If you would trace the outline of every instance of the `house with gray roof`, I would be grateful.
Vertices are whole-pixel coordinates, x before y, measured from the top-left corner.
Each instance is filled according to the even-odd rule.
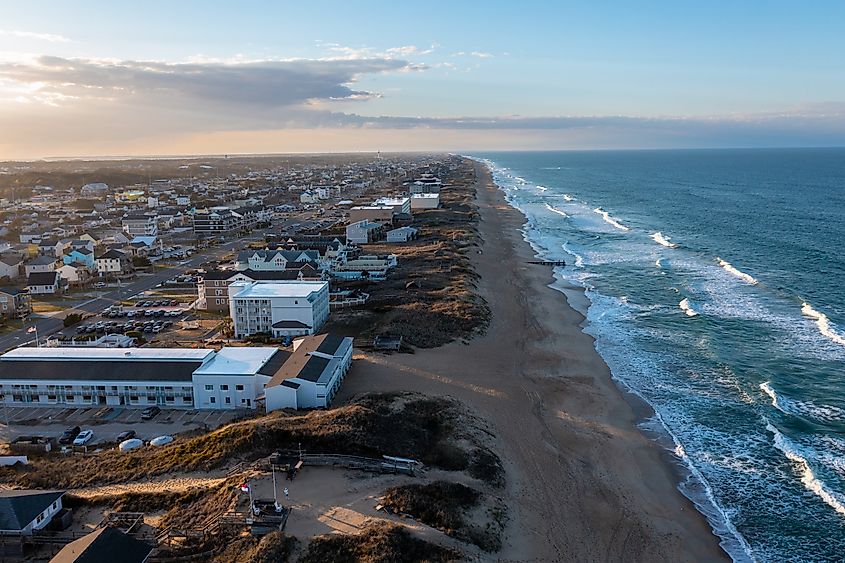
[[[52,519],[62,508],[62,498],[66,491],[24,490],[0,490],[0,534],[11,535],[31,535],[33,531],[46,527]]]

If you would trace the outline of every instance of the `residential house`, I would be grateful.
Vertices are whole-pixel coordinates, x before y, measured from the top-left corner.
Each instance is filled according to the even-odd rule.
[[[38,256],[24,265],[25,274],[28,276],[34,273],[43,272],[51,272],[56,270],[57,261],[53,256],[41,255],[43,256]]]
[[[119,560],[120,563],[146,563],[149,559],[153,549],[152,545],[133,537],[114,527],[105,526],[67,544],[51,559],[49,563],[101,563]]]
[[[0,287],[0,315],[7,317],[22,317],[32,313],[31,302],[27,290],[11,287]]]
[[[141,236],[157,236],[158,232],[158,223],[156,215],[136,214],[127,214],[122,220],[122,227],[125,232],[134,237]]]
[[[387,231],[387,243],[403,243],[416,239],[418,232],[416,228],[405,226]]]
[[[279,250],[247,250],[238,253],[235,266],[237,270],[270,271],[276,271],[288,268],[288,264],[297,263],[308,263],[317,264],[320,258],[319,252],[312,250],[295,251]]]
[[[196,210],[193,217],[193,224],[194,232],[197,237],[203,237],[207,238],[230,234],[239,231],[242,227],[242,217],[227,207],[215,207],[210,209]]]
[[[315,204],[319,202],[319,198],[318,195],[309,191],[304,191],[300,196],[300,203],[305,204]]]
[[[86,247],[82,247],[78,248],[74,248],[70,250],[63,256],[62,260],[65,265],[78,264],[83,266],[88,269],[89,272],[94,271],[95,267],[95,259],[93,250],[90,250]]]
[[[75,287],[85,286],[92,278],[92,270],[88,268],[88,266],[77,263],[73,263],[71,264],[65,264],[56,270],[62,279],[69,285]]]
[[[27,287],[31,295],[48,294],[58,294],[62,291],[61,277],[56,270],[51,272],[36,272],[29,275],[27,279]]]
[[[393,221],[394,212],[394,208],[390,206],[354,206],[349,211],[349,222],[353,223],[364,220],[368,220],[376,222],[385,222],[389,223]]]
[[[62,257],[64,252],[65,246],[61,241],[54,239],[45,239],[38,243],[38,252],[45,256],[50,256],[57,259]]]
[[[412,214],[411,199],[408,197],[402,196],[404,197],[383,197],[379,198],[373,202],[373,206],[386,207],[392,208],[394,214],[398,214],[402,213],[407,214]]]
[[[13,253],[0,255],[0,278],[8,278],[11,282],[17,279],[21,276],[22,268],[22,258],[20,255]]]
[[[132,268],[131,263],[126,253],[116,249],[111,249],[95,258],[95,269],[101,276],[114,277],[118,277],[132,272]]]
[[[346,226],[346,235],[347,243],[362,244],[370,243],[378,240],[384,230],[383,224],[364,219],[350,224]]]
[[[45,528],[57,513],[62,510],[62,498],[66,492],[62,491],[35,490],[0,490],[0,535],[10,535],[31,536],[33,531]]]

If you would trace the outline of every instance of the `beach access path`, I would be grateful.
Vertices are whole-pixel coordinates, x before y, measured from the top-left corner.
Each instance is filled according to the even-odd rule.
[[[458,342],[412,354],[358,354],[337,403],[355,394],[376,391],[408,390],[455,397],[487,421],[496,435],[496,449],[506,468],[507,484],[503,494],[508,505],[510,519],[501,553],[491,555],[491,560],[520,562],[583,561],[728,561],[706,520],[677,489],[679,476],[660,447],[635,427],[647,412],[626,397],[611,378],[609,369],[595,350],[593,339],[580,329],[585,317],[569,306],[563,294],[547,286],[553,281],[549,267],[529,264],[535,253],[522,238],[523,214],[508,205],[486,167],[478,163],[478,200],[483,253],[472,250],[474,266],[482,278],[478,289],[491,306],[492,318],[488,331],[466,343]]]

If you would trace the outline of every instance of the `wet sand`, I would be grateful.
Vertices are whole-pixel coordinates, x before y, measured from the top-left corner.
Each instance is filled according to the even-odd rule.
[[[612,380],[607,366],[595,350],[592,337],[582,332],[583,315],[570,306],[562,293],[547,286],[553,281],[549,267],[527,264],[535,254],[522,237],[523,215],[508,205],[484,166],[479,165],[478,201],[483,252],[472,257],[481,279],[479,289],[494,313],[487,333],[466,343],[456,342],[437,349],[395,355],[362,354],[356,360],[338,399],[369,391],[410,390],[455,397],[486,420],[496,434],[497,451],[504,461],[508,481],[503,494],[508,503],[510,519],[502,551],[490,560],[512,561],[728,561],[705,519],[677,489],[678,477],[662,450],[635,426],[648,412],[625,395]]]

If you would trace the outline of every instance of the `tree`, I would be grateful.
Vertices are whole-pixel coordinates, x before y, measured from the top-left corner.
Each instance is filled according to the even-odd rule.
[[[141,256],[132,256],[132,265],[137,268],[142,268],[151,266],[151,261],[147,257]]]

